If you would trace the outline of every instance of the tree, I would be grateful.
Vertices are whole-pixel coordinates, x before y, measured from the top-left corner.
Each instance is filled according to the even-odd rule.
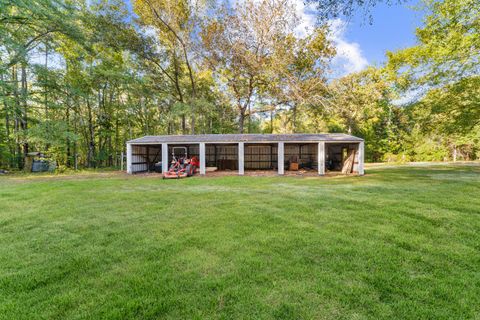
[[[278,42],[274,52],[273,61],[268,79],[268,85],[262,94],[268,95],[268,101],[276,108],[289,114],[287,123],[282,123],[283,132],[306,132],[311,109],[324,109],[328,90],[326,73],[330,59],[335,53],[334,46],[327,40],[327,28],[317,28],[305,37],[299,37],[291,33],[282,42]],[[319,129],[314,127],[314,131]]]
[[[69,2],[62,0],[37,0],[33,1],[23,0],[14,0],[0,2],[0,35],[2,42],[3,52],[0,71],[4,71],[20,62],[25,60],[27,54],[39,45],[47,37],[53,34],[59,34],[76,39],[80,43],[82,39],[82,34],[75,22],[77,17],[77,7]]]
[[[195,116],[196,112],[195,107],[198,98],[197,89],[197,81],[195,73],[195,54],[194,50],[195,42],[195,32],[199,22],[198,16],[202,6],[193,6],[186,0],[181,1],[165,0],[136,0],[134,3],[135,12],[139,15],[141,24],[152,29],[157,33],[157,39],[144,53],[144,57],[150,60],[153,64],[171,83],[176,94],[175,98],[181,105],[186,104],[190,106],[190,121],[191,133],[195,134]],[[185,115],[182,115],[182,132],[186,133]],[[183,77],[188,77],[188,86],[183,78]],[[185,97],[187,94],[189,98]]]
[[[480,146],[480,120],[478,116],[478,108],[480,108],[480,77],[471,77],[452,84],[429,90],[421,100],[407,107],[414,122],[413,126],[416,134],[412,147],[417,147],[414,157],[419,160],[444,160],[448,158],[454,160],[461,158],[469,160],[475,157],[475,152]],[[418,150],[418,146],[423,145],[423,149]],[[429,158],[423,158],[425,154],[429,154]],[[431,149],[432,141],[436,148]]]
[[[287,0],[263,1],[246,0],[242,5],[237,4],[232,10],[224,6],[205,25],[201,34],[203,42],[205,63],[213,70],[221,86],[225,86],[230,102],[235,105],[238,113],[238,132],[243,133],[245,129],[245,119],[253,114],[252,105],[260,92],[269,83],[268,78],[272,73],[272,69],[274,65],[275,50],[282,47],[295,25],[296,18],[293,6]]]
[[[376,161],[381,161],[385,155],[403,153],[405,147],[401,143],[407,122],[406,118],[402,109],[392,104],[392,100],[395,96],[392,90],[392,84],[387,78],[383,69],[371,67],[361,72],[351,74],[331,82],[329,90],[330,103],[326,113],[331,131],[338,131],[364,137],[366,142],[366,158]]]
[[[76,24],[77,15],[74,6],[62,0],[52,1],[43,0],[33,1],[14,0],[0,3],[0,66],[1,84],[4,95],[4,110],[6,134],[8,141],[13,134],[16,148],[10,148],[10,154],[16,159],[17,165],[21,167],[23,158],[29,150],[29,145],[27,136],[31,111],[28,102],[29,98],[28,59],[29,53],[40,45],[49,42],[49,38],[55,35],[61,35],[79,40],[81,36]],[[13,133],[9,130],[13,121]]]
[[[351,17],[358,11],[363,9],[363,13],[369,16],[370,22],[372,22],[373,18],[371,14],[371,10],[375,5],[384,3],[388,5],[399,4],[406,2],[406,0],[368,0],[370,1],[362,0],[307,0],[306,2],[316,7],[318,15],[321,20],[326,21],[331,18],[336,18],[342,15],[347,17]]]
[[[392,72],[398,73],[402,78],[404,85],[427,85],[434,86],[444,83],[448,83],[479,74],[480,66],[478,62],[480,58],[480,8],[477,0],[424,0],[426,14],[424,21],[424,26],[416,30],[418,45],[394,52],[387,52],[388,66]]]
[[[63,167],[93,167],[118,165],[126,141],[141,135],[191,133],[270,132],[348,132],[365,138],[367,160],[423,160],[472,159],[480,157],[479,9],[474,0],[424,0],[429,13],[425,18],[425,25],[417,31],[418,45],[391,53],[385,68],[372,68],[337,79],[328,79],[327,75],[334,49],[328,39],[328,25],[320,24],[307,35],[296,33],[300,21],[292,0],[250,0],[225,3],[217,8],[209,0],[135,0],[135,17],[122,0],[85,1],[81,0],[12,0],[0,2],[0,165],[21,169],[23,156],[30,151],[45,151]],[[353,13],[348,8],[368,7],[380,1],[334,0],[312,0],[312,3],[331,5],[332,14]],[[407,95],[411,90],[422,93],[417,99],[401,106],[393,99]]]
[[[417,131],[426,136],[436,137],[440,144],[450,152],[451,158],[456,159],[458,141],[463,140],[465,136],[469,136],[474,132],[478,133],[478,127],[480,123],[480,101],[478,97],[480,90],[480,63],[480,8],[476,0],[425,0],[425,8],[428,13],[424,19],[424,27],[417,29],[418,45],[395,52],[389,52],[387,68],[401,93],[406,94],[410,92],[421,92],[420,98],[411,102],[412,114],[419,126]]]

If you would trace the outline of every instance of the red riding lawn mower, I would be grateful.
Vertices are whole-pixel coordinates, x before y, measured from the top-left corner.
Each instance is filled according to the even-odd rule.
[[[192,158],[188,158],[187,149],[186,147],[172,147],[172,161],[168,171],[163,173],[163,179],[178,179],[193,176],[196,172],[199,165],[199,161],[197,157],[193,156]],[[178,150],[183,151],[183,154],[179,155],[176,151],[180,151]]]

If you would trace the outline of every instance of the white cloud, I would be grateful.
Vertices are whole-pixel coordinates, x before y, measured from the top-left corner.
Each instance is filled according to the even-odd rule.
[[[360,71],[367,67],[369,63],[363,54],[360,46],[358,43],[348,41],[345,37],[347,23],[340,19],[332,19],[329,24],[331,31],[329,38],[333,43],[336,49],[337,53],[332,62],[332,66],[334,70],[334,76],[337,77],[343,76],[347,74]],[[303,0],[289,0],[294,7],[299,20],[299,24],[295,29],[296,36],[301,38],[306,36],[315,28],[317,17],[314,4],[305,4]],[[237,3],[243,0],[230,0],[234,3]],[[253,0],[257,2],[262,0]]]
[[[364,69],[369,64],[367,60],[363,55],[359,44],[355,42],[349,42],[345,37],[347,25],[342,19],[332,19],[329,24],[331,31],[329,38],[333,43],[336,49],[337,53],[332,62],[335,73],[338,76],[360,71]],[[297,14],[300,20],[298,25],[295,30],[297,36],[304,37],[307,35],[314,29],[316,21],[316,13],[313,5],[305,5],[303,0],[291,0],[296,9]]]
[[[316,19],[315,10],[312,4],[306,6],[303,0],[291,0],[294,7],[295,7],[296,13],[299,19],[299,25],[295,28],[295,32],[298,37],[304,37],[308,35],[314,28],[316,23]]]
[[[299,24],[294,31],[297,37],[304,37],[308,35],[312,31],[315,26],[316,20],[315,10],[313,4],[306,5],[303,0],[287,0],[287,4],[293,7],[299,20]],[[229,2],[232,6],[241,5],[239,6],[245,5],[245,0],[229,0]],[[265,0],[250,0],[258,4],[263,2]],[[221,2],[220,0],[217,1]]]
[[[368,61],[363,55],[359,44],[355,42],[349,42],[345,37],[345,33],[347,25],[342,19],[334,19],[329,22],[331,31],[330,38],[336,48],[337,53],[332,62],[334,68],[339,68],[344,71],[339,75],[344,75],[349,73],[361,71],[363,69],[368,65]]]

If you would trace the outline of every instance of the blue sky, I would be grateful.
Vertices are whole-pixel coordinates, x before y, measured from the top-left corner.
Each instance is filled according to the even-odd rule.
[[[419,0],[407,0],[405,4],[388,6],[380,3],[371,10],[373,20],[371,25],[368,18],[361,9],[355,16],[348,19],[340,18],[332,21],[331,26],[333,30],[332,40],[337,49],[337,56],[334,60],[332,77],[338,77],[352,72],[359,71],[369,65],[381,65],[385,60],[385,54],[387,50],[391,51],[415,45],[415,29],[422,25],[422,14],[412,8]],[[290,0],[297,7],[297,13],[303,21],[300,27],[304,33],[316,23],[316,16],[311,7],[304,5],[304,0]],[[124,0],[130,10],[131,6],[130,0]],[[226,0],[240,3],[243,0]]]
[[[412,8],[420,0],[407,0],[406,4],[389,6],[384,4],[379,4],[371,9],[372,23],[370,23],[369,16],[362,8],[352,18],[341,17],[330,21],[331,34],[330,38],[337,50],[337,55],[333,60],[331,77],[335,78],[353,72],[359,71],[370,65],[379,65],[386,61],[385,54],[387,50],[393,51],[415,45],[416,41],[415,34],[415,29],[422,25],[422,13]],[[313,27],[316,21],[316,14],[312,5],[305,6],[304,0],[289,0],[295,4],[297,14],[302,20],[301,26],[297,28],[297,35],[307,34],[309,29]]]
[[[384,4],[380,4],[372,10],[373,18],[373,25],[368,24],[368,19],[359,14],[352,19],[348,24],[344,37],[349,41],[358,43],[363,55],[370,64],[380,63],[385,61],[385,52],[388,50],[396,50],[414,45],[416,41],[415,36],[415,29],[422,24],[422,13],[411,8],[415,3],[413,1],[403,5],[396,5],[388,6]]]

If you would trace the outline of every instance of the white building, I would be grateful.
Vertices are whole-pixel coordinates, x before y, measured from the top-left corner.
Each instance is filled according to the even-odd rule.
[[[293,161],[301,167],[317,170],[319,175],[323,175],[329,172],[341,171],[346,160],[353,157],[353,164],[348,173],[364,175],[364,140],[354,136],[336,133],[331,134],[219,134],[147,136],[132,140],[127,142],[127,173],[133,173],[144,172],[152,170],[155,163],[162,162],[162,171],[167,171],[174,147],[185,147],[189,157],[196,156],[200,159],[200,174],[206,175],[206,167],[213,166],[221,170],[231,170],[242,176],[246,170],[276,170],[281,176]]]

